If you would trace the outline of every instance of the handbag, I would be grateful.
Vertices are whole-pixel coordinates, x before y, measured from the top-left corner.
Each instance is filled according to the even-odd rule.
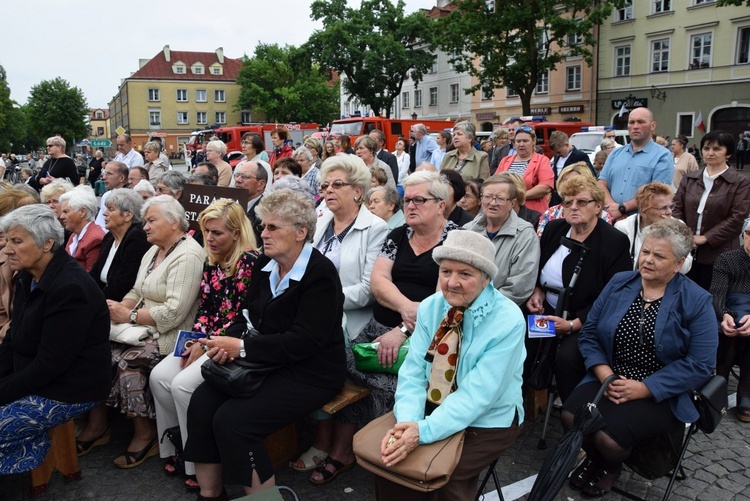
[[[160,440],[160,443],[164,443],[165,438],[170,442],[171,442],[175,449],[174,458],[176,473],[180,475],[185,475],[185,467],[184,452],[181,434],[180,426],[175,426],[170,428],[165,429]]]
[[[410,339],[407,339],[399,349],[397,360],[391,367],[386,367],[380,364],[378,360],[378,347],[379,343],[357,343],[352,345],[352,350],[356,369],[361,372],[382,373],[397,374],[399,369],[403,363],[408,352],[410,344]]]
[[[150,326],[142,325],[137,325],[126,323],[111,323],[109,340],[112,341],[133,346],[145,346],[144,339],[153,334]],[[159,336],[154,336],[155,340]]]
[[[394,466],[386,467],[381,461],[381,442],[388,432],[396,423],[394,412],[390,412],[372,421],[354,435],[353,449],[359,465],[365,469],[394,483],[422,492],[430,492],[442,487],[448,482],[462,455],[465,431],[463,430],[445,439],[429,444],[419,445],[407,455],[407,457]]]
[[[719,423],[726,413],[728,404],[727,389],[727,380],[722,376],[714,374],[708,380],[699,390],[693,390],[693,402],[699,414],[697,424],[699,429],[708,434],[712,433],[718,426]]]

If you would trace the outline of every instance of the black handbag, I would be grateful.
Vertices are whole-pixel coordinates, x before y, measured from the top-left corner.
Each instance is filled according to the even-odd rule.
[[[699,414],[699,417],[697,422],[698,428],[707,433],[712,433],[717,427],[723,417],[726,413],[728,405],[727,388],[727,380],[722,376],[716,374],[711,376],[705,384],[698,390],[693,390],[693,402]]]
[[[180,475],[185,475],[185,465],[183,445],[179,426],[175,426],[164,430],[163,434],[160,440],[161,443],[164,443],[165,438],[171,442],[175,448],[175,452],[174,456],[176,473]]]

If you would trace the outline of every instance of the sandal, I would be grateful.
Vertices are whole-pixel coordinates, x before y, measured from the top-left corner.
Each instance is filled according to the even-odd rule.
[[[352,469],[356,463],[356,460],[349,464],[345,465],[339,461],[329,458],[326,459],[313,471],[321,474],[323,478],[320,480],[316,480],[310,477],[310,482],[318,487],[332,482],[338,475],[343,473]],[[334,471],[332,472],[326,469],[326,465],[330,465],[334,467]]]
[[[301,471],[303,472],[315,470],[319,464],[315,462],[317,458],[321,464],[328,456],[328,453],[326,452],[311,446],[306,452],[301,455],[297,460],[289,462],[289,467],[297,471]],[[300,468],[294,465],[299,461],[303,461],[304,467]]]
[[[211,497],[203,496],[199,493],[196,499],[196,501],[229,501],[229,497],[225,488],[224,489],[223,487],[222,492],[219,496],[213,497]]]
[[[200,486],[197,481],[197,478],[195,474],[191,474],[193,475],[186,475],[185,484],[185,488],[189,491],[195,492],[200,490]]]
[[[594,473],[586,484],[582,489],[583,496],[587,498],[598,498],[605,495],[611,491],[620,475],[621,471],[619,468],[615,470],[605,468],[601,468],[595,473]]]
[[[163,469],[166,475],[170,476],[174,476],[179,473],[176,459],[173,455],[165,461]]]
[[[569,486],[574,490],[581,490],[586,485],[588,481],[597,470],[597,466],[590,458],[585,458],[583,462],[575,469],[571,475],[569,482]]]
[[[101,435],[97,438],[93,440],[87,441],[76,440],[76,446],[77,456],[80,457],[85,455],[89,453],[94,447],[107,444],[110,442],[111,434],[111,429],[108,427],[106,431]]]
[[[122,469],[129,469],[137,467],[149,458],[159,454],[159,449],[158,442],[153,438],[146,446],[145,448],[140,451],[134,452],[127,451],[115,460],[115,466]],[[124,458],[125,462],[124,464],[116,462],[119,458]]]

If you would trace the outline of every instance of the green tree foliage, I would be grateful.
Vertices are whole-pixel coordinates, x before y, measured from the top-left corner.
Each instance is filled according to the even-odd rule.
[[[426,47],[431,38],[431,27],[429,19],[420,11],[405,16],[403,0],[399,0],[395,5],[388,0],[363,0],[359,9],[349,8],[346,0],[315,0],[311,6],[313,20],[322,20],[323,28],[313,33],[307,43],[314,58],[324,66],[345,75],[342,81],[347,93],[378,112],[383,111],[389,116],[394,101],[400,94],[404,82],[410,75],[417,83],[432,66],[433,57]]]
[[[750,7],[750,0],[718,0],[717,2],[717,6],[741,6],[744,4],[743,3],[749,7]]]
[[[330,78],[327,72],[323,71],[307,57],[302,49],[291,46],[280,47],[275,44],[258,44],[252,58],[246,58],[237,80],[241,87],[237,109],[251,108],[264,113],[269,121],[286,122],[301,122],[310,121],[325,124],[338,116],[339,85],[330,85]]]
[[[88,136],[88,104],[81,90],[76,87],[71,87],[67,81],[59,77],[52,80],[45,80],[32,87],[27,105],[28,111],[29,127],[34,135],[41,138],[47,138],[58,134],[64,138],[69,146],[74,145],[73,140],[80,140]]]
[[[24,109],[20,108],[15,101],[11,99],[11,93],[10,88],[6,80],[6,73],[4,68],[0,65],[0,151],[18,153],[24,153],[34,148],[34,141],[29,141],[27,137],[27,121]]]
[[[581,56],[588,65],[592,64],[593,54],[592,47],[596,44],[595,29],[611,14],[613,5],[620,0],[595,2],[588,0],[495,0],[494,4],[485,0],[457,0],[453,3],[456,8],[451,14],[438,20],[435,46],[448,53],[457,55],[451,59],[457,71],[470,73],[478,82],[465,91],[470,94],[480,90],[490,93],[501,86],[513,90],[519,95],[525,116],[530,114],[530,104],[539,76],[555,69],[566,57]]]

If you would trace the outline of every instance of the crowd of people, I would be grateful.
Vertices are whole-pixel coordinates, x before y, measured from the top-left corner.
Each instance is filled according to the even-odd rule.
[[[248,132],[242,139],[243,159],[234,168],[225,161],[226,145],[216,138],[206,143],[206,157],[186,176],[170,168],[158,142],[145,143],[142,157],[126,134],[117,138],[118,156],[108,161],[99,154],[80,172],[60,136],[47,139],[49,157],[28,183],[0,187],[0,475],[26,471],[41,463],[50,445],[46,430],[78,416],[77,454],[84,455],[111,439],[110,407],[132,421],[133,436],[113,465],[127,470],[160,455],[167,475],[185,474],[184,483],[203,500],[228,500],[225,484],[238,484],[250,495],[276,485],[272,460],[262,441],[275,431],[301,420],[315,423],[315,438],[290,466],[321,486],[354,467],[353,435],[367,423],[393,410],[397,422],[384,438],[380,452],[385,466],[397,465],[416,448],[467,430],[463,454],[449,483],[423,499],[470,499],[481,470],[513,444],[524,422],[524,385],[544,343],[528,338],[525,315],[535,315],[552,325],[557,342],[551,355],[566,428],[572,427],[575,413],[613,373],[601,407],[607,425],[584,439],[586,458],[571,476],[571,486],[594,498],[608,493],[634,446],[697,419],[688,395],[716,370],[725,375],[739,364],[738,419],[750,423],[750,291],[746,271],[750,254],[750,181],[729,164],[737,146],[732,135],[716,130],[703,136],[700,147],[705,167],[686,159],[686,139],[674,138],[671,151],[654,141],[656,126],[651,110],[639,107],[629,114],[630,144],[615,147],[612,136],[602,142],[603,165],[594,165],[559,132],[551,136],[552,161],[537,151],[534,128],[519,121],[480,147],[473,124],[463,120],[434,139],[420,123],[388,153],[385,134],[377,129],[351,143],[347,137],[323,141],[310,137],[293,150],[283,129],[273,130],[269,153],[262,137]],[[246,189],[247,206],[225,197],[214,201],[199,216],[200,232],[190,232],[181,199],[188,183]],[[262,367],[251,390],[239,394],[216,384],[207,366]],[[319,411],[349,380],[368,389],[370,395],[331,416]],[[377,499],[423,498],[386,479],[376,479]],[[370,345],[380,370],[363,369],[354,356],[354,345]],[[196,341],[177,346],[182,331],[195,332]],[[98,201],[94,185],[100,175],[106,191]],[[159,440],[167,433],[178,435],[177,441]]]

